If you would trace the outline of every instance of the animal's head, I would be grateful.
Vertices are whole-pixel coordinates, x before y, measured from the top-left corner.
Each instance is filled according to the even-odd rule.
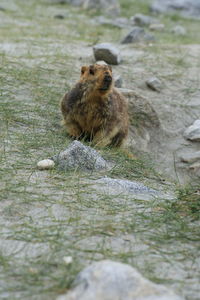
[[[104,93],[108,92],[112,87],[113,81],[112,74],[112,70],[111,66],[107,65],[95,64],[93,65],[87,66],[83,66],[81,69],[81,80],[82,82],[86,82],[91,86],[93,90],[98,91],[103,94]]]

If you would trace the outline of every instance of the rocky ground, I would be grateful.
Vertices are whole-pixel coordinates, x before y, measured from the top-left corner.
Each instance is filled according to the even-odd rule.
[[[200,295],[199,282],[200,269],[199,262],[199,173],[200,166],[199,121],[191,128],[192,123],[200,119],[200,45],[199,19],[184,18],[177,13],[181,8],[170,10],[170,15],[154,15],[149,12],[150,1],[121,1],[121,12],[119,16],[119,6],[113,0],[107,14],[98,13],[94,10],[84,10],[78,6],[72,6],[66,1],[34,0],[28,1],[18,0],[2,1],[0,5],[0,134],[1,141],[0,148],[1,167],[0,172],[0,299],[56,299],[59,295],[67,292],[79,271],[92,262],[107,259],[129,264],[137,269],[144,276],[155,283],[162,284],[189,300],[198,300]],[[120,75],[123,81],[122,88],[129,101],[131,123],[128,150],[104,149],[98,152],[108,164],[108,168],[95,171],[91,168],[84,173],[75,167],[71,170],[55,167],[51,170],[40,171],[37,167],[38,160],[51,158],[67,148],[72,143],[60,125],[61,117],[59,106],[60,99],[79,77],[81,65],[94,63],[93,46],[105,42],[110,43],[120,52],[121,62],[113,67],[115,76]],[[93,1],[85,1],[85,9]],[[128,36],[129,43],[121,43]],[[150,16],[142,19],[140,13]],[[132,151],[135,158],[129,155]]]

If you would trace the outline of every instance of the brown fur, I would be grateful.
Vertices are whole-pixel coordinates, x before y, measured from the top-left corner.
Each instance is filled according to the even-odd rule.
[[[127,104],[126,100],[120,92],[113,87],[112,72],[111,67],[106,65],[100,65],[97,64],[89,66],[83,66],[81,70],[81,77],[77,84],[67,93],[65,95],[61,103],[61,110],[64,118],[64,122],[68,134],[73,137],[76,138],[86,137],[93,141],[94,145],[105,146],[110,145],[121,146],[128,134],[128,119]]]

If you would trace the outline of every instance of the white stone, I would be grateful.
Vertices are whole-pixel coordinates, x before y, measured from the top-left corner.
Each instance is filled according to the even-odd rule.
[[[198,141],[199,143],[200,139],[200,120],[196,120],[193,124],[186,129],[184,133],[184,137],[189,140],[194,141]]]
[[[44,170],[53,169],[55,165],[54,161],[50,159],[46,159],[39,161],[37,164],[37,166],[39,170]]]
[[[73,258],[70,256],[67,256],[63,257],[64,262],[68,265],[72,263],[73,262]]]

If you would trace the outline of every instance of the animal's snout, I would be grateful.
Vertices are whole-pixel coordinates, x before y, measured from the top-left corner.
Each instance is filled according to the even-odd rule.
[[[112,77],[109,75],[105,75],[104,80],[104,82],[109,83],[112,81]]]

